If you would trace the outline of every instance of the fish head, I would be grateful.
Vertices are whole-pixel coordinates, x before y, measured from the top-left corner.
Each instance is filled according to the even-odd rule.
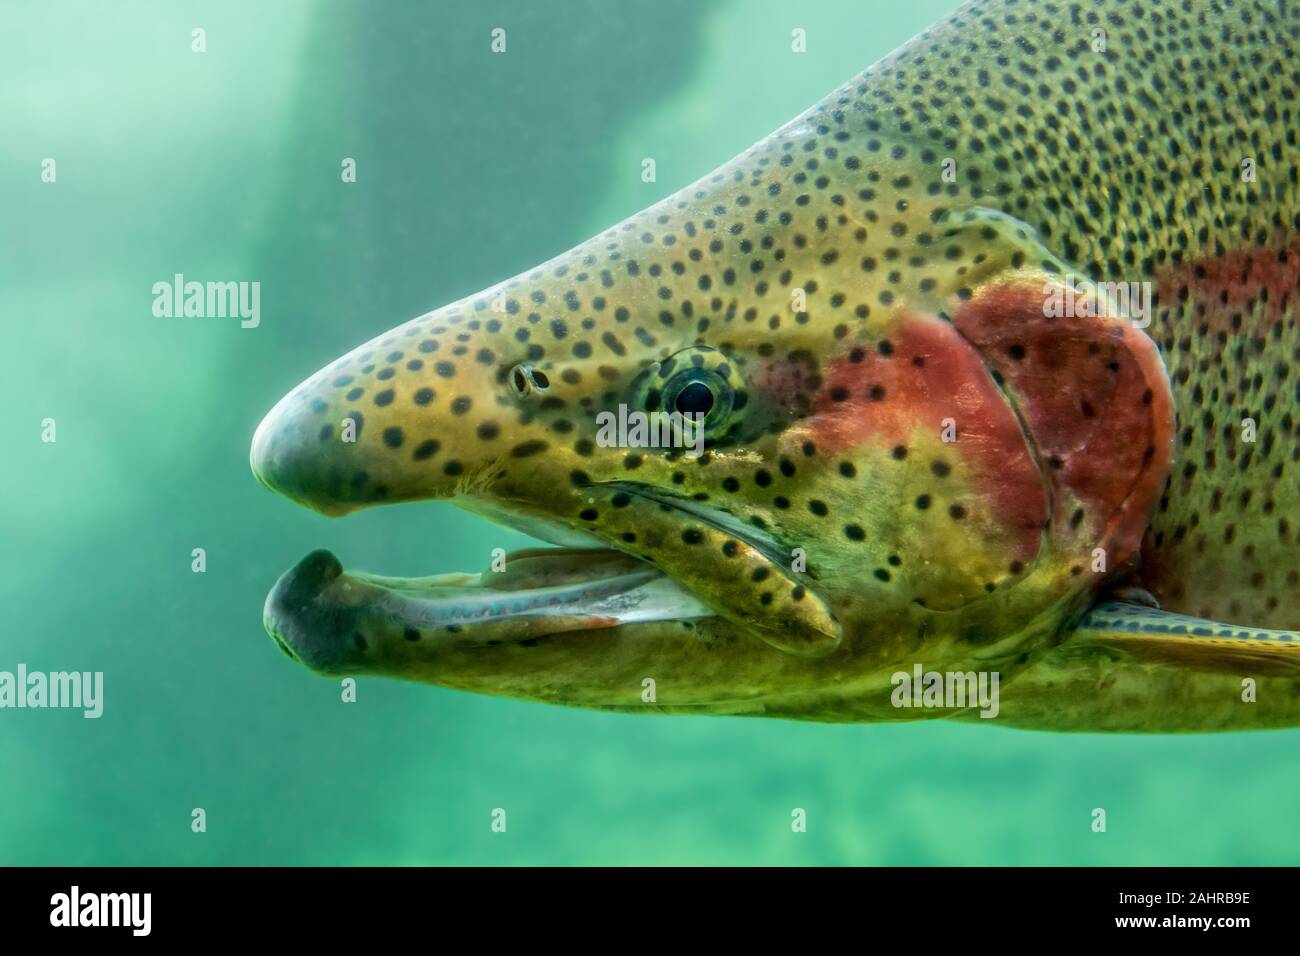
[[[1167,382],[1154,347],[1137,328],[1101,314],[1057,322],[1043,304],[1066,286],[1059,267],[1022,223],[985,209],[949,209],[912,167],[847,163],[826,138],[794,126],[704,181],[539,268],[392,329],[310,377],[268,413],[253,439],[252,469],[268,488],[331,516],[374,505],[444,499],[560,547],[508,557],[480,574],[401,579],[345,572],[332,554],[314,553],[286,575],[267,599],[266,627],[291,655],[323,673],[376,673],[489,692],[596,707],[643,707],[649,679],[661,708],[728,713],[842,714],[903,661],[993,657],[1061,626],[1105,577],[1129,559],[1168,469],[1172,428]],[[836,180],[823,183],[814,159],[835,155]]]

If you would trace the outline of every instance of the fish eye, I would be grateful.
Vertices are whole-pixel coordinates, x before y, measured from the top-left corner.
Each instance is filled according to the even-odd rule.
[[[675,410],[685,414],[692,413],[706,414],[713,408],[714,398],[712,391],[703,382],[689,382],[677,395],[675,401]]]
[[[520,364],[513,366],[509,373],[508,377],[512,390],[517,397],[522,397],[534,392],[545,391],[549,386],[549,380],[545,373],[526,364]]]
[[[730,385],[713,370],[705,368],[690,368],[673,375],[665,385],[662,394],[662,407],[668,411],[701,416],[711,424],[715,424],[730,413],[733,402],[733,393]]]

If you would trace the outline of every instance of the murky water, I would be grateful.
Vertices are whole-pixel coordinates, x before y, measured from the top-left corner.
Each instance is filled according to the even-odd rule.
[[[104,716],[91,720],[74,711],[0,709],[0,864],[473,863],[1292,863],[1300,834],[1290,798],[1300,787],[1295,733],[1190,737],[1061,736],[965,726],[825,726],[741,719],[628,717],[559,709],[378,680],[361,680],[355,704],[281,655],[260,627],[262,599],[278,575],[311,549],[326,545],[351,566],[397,575],[481,568],[494,547],[523,547],[528,539],[442,505],[378,510],[330,522],[261,489],[247,469],[248,441],[260,417],[291,385],[369,335],[540,262],[689,182],[767,133],[946,12],[953,3],[767,2],[384,3],[384,14],[333,3],[11,5],[1,14],[0,299],[8,379],[0,426],[0,667],[104,672]],[[152,286],[175,276],[261,283],[260,321],[154,317]],[[489,54],[489,31],[507,28],[508,53]],[[808,54],[789,52],[794,27],[807,30]],[[1108,810],[1108,833],[1090,831],[1092,808]],[[342,158],[356,159],[357,183],[340,183]],[[808,833],[791,833],[794,807],[808,811]],[[656,158],[657,183],[641,182],[641,159]],[[491,832],[491,812],[508,809],[508,832]],[[207,833],[191,832],[193,809],[206,810]],[[193,548],[205,549],[206,572],[192,572]],[[44,419],[56,422],[57,442],[41,442]],[[42,182],[43,160],[55,159],[56,182]],[[206,53],[193,52],[195,27],[205,30]]]

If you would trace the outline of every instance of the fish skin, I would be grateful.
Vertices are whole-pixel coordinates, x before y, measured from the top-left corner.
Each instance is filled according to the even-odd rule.
[[[824,720],[891,720],[954,716],[950,711],[899,711],[888,703],[889,675],[923,660],[928,670],[999,669],[1006,723],[1050,729],[1191,730],[1300,724],[1296,679],[1285,673],[1261,677],[1261,705],[1228,707],[1241,676],[1126,656],[1072,636],[1075,624],[1104,589],[1132,579],[1172,611],[1272,628],[1300,628],[1293,516],[1297,508],[1296,261],[1300,216],[1294,160],[1300,17],[1276,2],[1035,4],[978,0],[926,32],[713,174],[541,267],[380,335],[301,384],[267,416],[254,442],[253,469],[269,487],[330,515],[385,503],[439,498],[528,520],[651,561],[719,614],[700,621],[626,625],[492,651],[432,638],[408,647],[379,632],[334,668],[589,707],[767,715]],[[662,383],[694,361],[725,372],[736,405],[701,458],[599,447],[596,411],[663,400]],[[1159,297],[1146,329],[1105,314],[1047,327],[1043,299],[1075,278],[1154,284]],[[518,397],[509,384],[520,362],[545,374],[547,387]],[[720,526],[676,505],[690,500],[728,516]],[[1238,418],[1257,422],[1257,447],[1242,447]],[[640,693],[648,673],[664,691],[649,708]],[[335,440],[345,418],[361,423],[356,443]],[[646,493],[615,506],[620,481]],[[806,552],[806,570],[787,567],[795,548]]]

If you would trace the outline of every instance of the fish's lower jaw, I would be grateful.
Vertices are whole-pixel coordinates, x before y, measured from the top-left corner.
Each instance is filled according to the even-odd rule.
[[[763,714],[768,698],[838,695],[846,668],[838,621],[831,636],[782,633],[775,642],[759,628],[730,622],[671,578],[644,561],[605,548],[538,548],[508,555],[500,570],[404,579],[349,571],[328,551],[314,551],[283,575],[267,597],[264,619],[268,635],[296,662],[323,676],[381,676],[463,690],[564,705],[645,713]]]
[[[421,578],[402,578],[347,572],[329,551],[313,551],[282,576],[267,597],[263,616],[266,631],[290,656],[313,670],[329,674],[364,671],[402,676],[420,659],[436,657],[450,647],[485,650],[509,644],[525,644],[562,635],[654,622],[689,622],[713,616],[714,612],[649,564],[608,549],[549,549],[523,551],[478,574],[447,574]]]

